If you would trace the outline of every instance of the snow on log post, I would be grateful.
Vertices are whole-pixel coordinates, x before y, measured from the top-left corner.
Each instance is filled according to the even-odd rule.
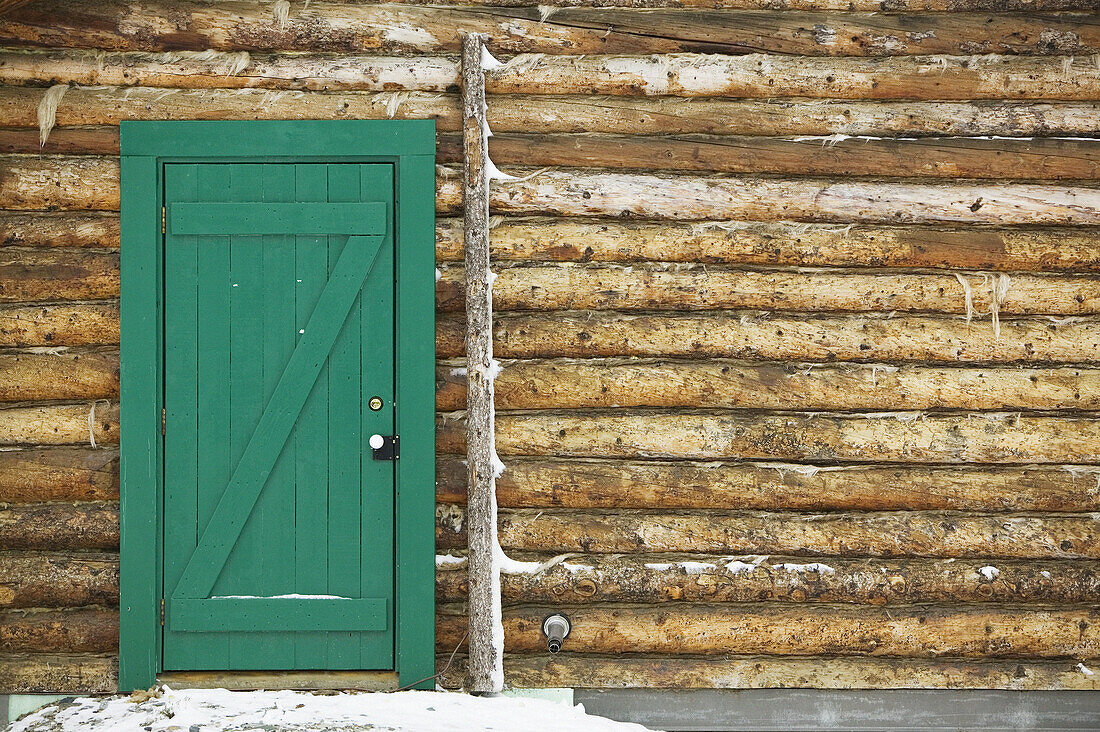
[[[488,238],[489,226],[485,96],[481,35],[469,34],[463,38],[462,70],[464,171],[463,181],[467,332],[466,339],[468,385],[467,406],[467,451],[469,498],[467,519],[469,550],[469,638],[468,689],[475,693],[492,693],[500,691],[503,685],[503,630],[501,620],[499,568],[494,558],[498,549],[496,524],[493,383],[490,370],[492,362],[492,297]]]

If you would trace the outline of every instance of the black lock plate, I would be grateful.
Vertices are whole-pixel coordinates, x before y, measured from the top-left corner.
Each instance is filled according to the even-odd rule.
[[[373,460],[394,460],[398,459],[398,454],[399,436],[394,435],[392,436],[383,436],[383,446],[376,448],[372,448]]]

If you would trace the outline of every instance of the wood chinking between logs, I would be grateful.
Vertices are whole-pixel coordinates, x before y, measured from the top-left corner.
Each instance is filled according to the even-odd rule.
[[[122,119],[436,118],[438,127],[438,554],[465,553],[463,440],[464,328],[457,32],[482,31],[505,68],[486,74],[491,158],[529,181],[491,185],[489,248],[496,279],[493,351],[505,367],[496,381],[496,438],[507,469],[498,481],[500,539],[510,556],[530,562],[571,555],[542,573],[503,576],[507,683],[523,686],[1097,689],[1098,637],[1100,537],[1100,140],[1100,46],[1089,0],[1014,0],[993,11],[984,0],[904,0],[883,13],[879,0],[742,0],[579,4],[540,11],[511,0],[365,5],[331,1],[293,8],[283,29],[263,2],[243,2],[232,12],[189,0],[56,5],[52,21],[40,1],[0,13],[0,415],[0,693],[106,692],[114,689],[118,591],[118,123]],[[441,667],[464,632],[465,569],[444,565],[437,573]],[[542,655],[537,620],[559,605],[576,620],[560,657]],[[46,144],[39,147],[39,102],[50,85],[65,85]],[[392,31],[402,25],[425,30],[418,46]],[[462,682],[462,650],[443,682]],[[180,28],[165,32],[161,19],[170,11]]]

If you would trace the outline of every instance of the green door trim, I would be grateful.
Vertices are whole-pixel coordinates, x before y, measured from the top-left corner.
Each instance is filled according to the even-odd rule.
[[[163,527],[163,439],[162,435],[164,314],[163,168],[170,162],[307,162],[390,163],[395,166],[396,256],[395,319],[395,428],[401,439],[401,453],[396,465],[395,568],[395,664],[400,684],[434,689],[434,552],[435,462],[434,403],[435,319],[434,305],[435,239],[435,125],[433,120],[343,120],[339,121],[124,121],[121,125],[122,254],[121,259],[121,498],[119,690],[128,691],[151,686],[162,667]],[[384,603],[368,599],[337,604],[355,621],[329,616],[315,617],[316,624],[337,626],[356,621],[361,628],[387,616]],[[358,233],[371,233],[378,214],[370,210],[340,211],[326,203],[327,211],[316,210],[316,233],[347,225],[347,216],[355,216]],[[186,625],[213,611],[228,623],[240,612],[241,598],[212,598],[178,608]],[[248,598],[272,603],[269,619],[274,631],[315,610],[304,598]],[[266,231],[296,213],[273,210],[261,226]],[[198,227],[208,225],[194,211],[182,214],[181,224]],[[363,263],[351,262],[347,268],[358,277]],[[173,226],[181,213],[171,213]],[[226,209],[219,216],[235,214]]]

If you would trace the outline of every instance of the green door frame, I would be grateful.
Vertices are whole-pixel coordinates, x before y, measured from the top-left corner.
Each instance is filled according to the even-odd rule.
[[[119,691],[150,688],[161,668],[161,599],[163,595],[163,438],[161,431],[163,392],[164,237],[162,233],[163,165],[174,162],[303,162],[392,163],[395,167],[395,361],[396,433],[401,436],[395,502],[395,663],[400,685],[434,689],[435,331],[435,124],[433,120],[343,120],[331,121],[127,121],[121,122],[121,391],[120,456],[121,497]]]

